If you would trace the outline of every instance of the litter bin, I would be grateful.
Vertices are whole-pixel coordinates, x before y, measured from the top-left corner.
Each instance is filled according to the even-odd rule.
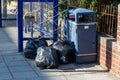
[[[95,17],[95,13],[94,11],[82,8],[75,8],[77,9],[73,9],[69,10],[69,17],[67,21],[66,19],[64,25],[68,26],[66,27],[68,28],[63,29],[63,33],[62,34],[67,36],[67,39],[73,42],[74,42],[75,47],[76,51],[76,57],[75,59],[76,63],[84,63],[95,62],[96,60],[96,54],[97,56],[96,51],[96,26],[95,21],[96,21]]]

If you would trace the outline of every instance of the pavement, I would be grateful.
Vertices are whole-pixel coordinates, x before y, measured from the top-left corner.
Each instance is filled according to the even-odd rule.
[[[37,68],[34,60],[26,59],[23,54],[18,52],[17,43],[17,27],[8,27],[6,28],[0,28],[0,80],[120,80],[120,78],[117,77],[112,74],[111,74],[106,70],[101,67],[101,66],[96,63],[86,64],[79,64],[79,65],[74,63],[61,65],[56,69],[47,69],[41,70],[38,66]]]

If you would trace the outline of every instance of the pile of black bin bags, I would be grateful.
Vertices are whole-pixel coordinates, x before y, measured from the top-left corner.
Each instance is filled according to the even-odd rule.
[[[66,64],[74,61],[74,54],[75,50],[74,43],[70,41],[66,40],[62,41],[58,41],[54,43],[52,44],[54,45],[48,46],[48,45],[46,41],[44,40],[29,40],[26,44],[26,49],[25,47],[24,53],[25,57],[31,59],[35,59],[36,65],[42,69],[45,69],[56,68],[60,65],[58,64]]]

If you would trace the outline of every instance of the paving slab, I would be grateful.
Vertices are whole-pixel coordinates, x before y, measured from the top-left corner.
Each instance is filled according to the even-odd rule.
[[[9,73],[9,71],[7,67],[0,67],[0,74],[1,74],[5,72]]]
[[[26,71],[24,72],[12,72],[13,78],[16,78],[14,79],[19,78],[35,78],[39,76],[33,71]]]
[[[1,55],[0,56],[0,63],[3,62],[3,59]]]
[[[17,47],[14,43],[6,42],[4,43],[0,43],[0,50],[3,51],[12,50],[17,49]]]
[[[29,65],[27,66],[15,66],[9,67],[9,70],[12,72],[27,72],[25,71],[29,72],[27,71],[33,71],[33,70]]]
[[[43,76],[39,76],[41,77],[31,78],[16,78],[12,80],[66,80],[64,76],[58,76],[60,77],[56,76],[52,77]]]
[[[57,70],[55,71],[50,69],[46,69],[46,70],[47,71],[43,70],[38,69],[40,70],[35,70],[38,75],[41,76],[52,76],[50,77],[57,76],[62,76],[63,75],[61,71]]]
[[[0,44],[2,44],[4,42],[12,42],[8,39],[0,39]]]
[[[0,32],[1,33],[0,38],[1,39],[9,39],[7,40],[11,41],[9,37],[8,38],[8,34],[7,36],[5,32]]]
[[[0,62],[0,67],[6,67],[6,66],[5,62]]]
[[[0,74],[2,74],[4,72],[9,72],[8,68],[4,62],[0,62]]]
[[[13,42],[17,45],[18,39],[18,31],[17,27],[6,27],[8,28],[4,28],[4,32],[7,34],[9,34],[9,36]]]
[[[11,80],[42,80],[38,77],[34,77],[36,78],[15,78]],[[44,79],[43,78],[43,80],[44,80]]]
[[[86,80],[84,76],[82,75],[67,75],[65,76],[66,80]],[[93,80],[91,77],[89,80]]]
[[[49,76],[45,77],[41,76],[41,78],[40,76],[38,80],[40,79],[41,80],[68,80],[63,76],[57,76],[47,77]],[[75,80],[75,79],[74,78],[74,80]]]
[[[19,61],[25,61],[25,57],[24,59],[23,55],[19,55],[13,54],[15,55],[9,55],[3,56],[3,57],[5,61],[6,62]]]
[[[95,73],[93,74],[84,74],[84,79],[87,80],[91,80],[89,79],[94,80],[120,80],[120,79],[117,78],[109,73]]]
[[[3,56],[16,55],[23,55],[21,53],[17,53],[19,52],[15,49],[16,50],[13,50],[1,51],[0,54]]]
[[[0,33],[3,34],[4,32],[2,28],[0,28]]]
[[[22,65],[26,66],[30,66],[29,65],[26,61],[10,61],[12,62],[8,61],[10,62],[6,62],[6,64],[8,67],[17,66],[24,66]]]
[[[9,73],[3,73],[1,74],[0,75],[0,80],[8,80],[13,79],[11,74]]]

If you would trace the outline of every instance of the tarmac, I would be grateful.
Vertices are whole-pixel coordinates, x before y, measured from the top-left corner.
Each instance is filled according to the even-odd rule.
[[[46,69],[42,70],[38,67],[36,65],[35,61],[33,60],[28,59],[24,57],[23,53],[19,53],[18,51],[17,42],[18,44],[18,39],[17,32],[18,34],[17,27],[7,27],[5,28],[0,28],[0,80],[120,80],[120,78],[119,78],[108,72],[108,70],[103,69],[100,65],[96,63],[86,64],[79,64],[79,65],[74,63],[61,65],[58,68],[54,69]]]

